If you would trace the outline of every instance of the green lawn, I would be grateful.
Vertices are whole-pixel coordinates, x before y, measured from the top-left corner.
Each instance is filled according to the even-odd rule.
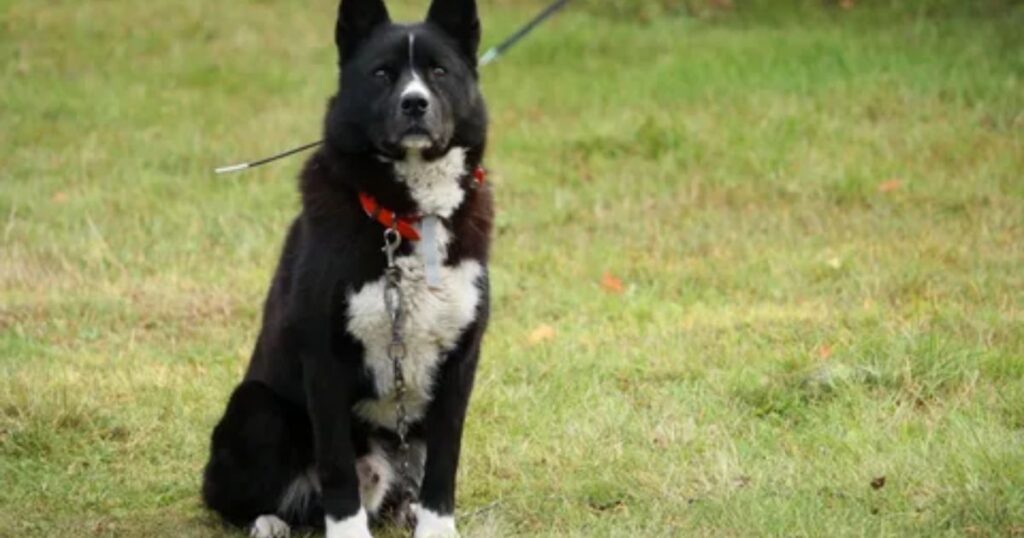
[[[629,19],[595,0],[577,4],[482,74],[493,117],[489,158],[500,211],[493,264],[494,314],[470,417],[459,485],[459,521],[464,536],[1024,536],[1024,5],[996,1],[915,3],[915,7],[823,7],[816,0],[786,14],[760,6],[701,17]],[[241,175],[214,178],[211,168],[317,139],[324,103],[334,87],[333,1],[0,0],[0,536],[231,536],[200,504],[197,491],[210,431],[249,357],[267,284],[288,222],[296,212],[299,157]],[[494,0],[483,5],[487,45],[532,15],[539,3]],[[390,3],[406,20],[425,12],[426,0]]]

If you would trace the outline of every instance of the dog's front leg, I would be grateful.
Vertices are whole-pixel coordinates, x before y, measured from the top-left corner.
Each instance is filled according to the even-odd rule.
[[[301,360],[302,382],[313,433],[313,453],[324,513],[327,538],[370,538],[367,513],[361,504],[352,435],[352,406],[355,400],[359,373],[359,345],[351,339],[337,339],[332,321],[340,303],[339,282],[343,261],[335,254],[341,250],[333,239],[333,228],[303,221],[299,225],[305,241],[291,278],[292,293],[284,316],[286,354]]]
[[[413,510],[417,520],[414,538],[446,538],[458,536],[454,518],[456,479],[464,421],[473,384],[485,319],[483,315],[479,321],[467,331],[459,345],[449,356],[441,369],[435,386],[433,399],[427,412],[424,425],[427,449],[424,480],[421,490],[419,505],[414,505]]]
[[[368,526],[368,516],[360,500],[351,427],[351,410],[355,395],[358,366],[344,357],[354,357],[358,351],[352,342],[352,349],[337,349],[337,343],[332,340],[331,320],[332,304],[332,286],[320,279],[307,276],[305,280],[324,284],[322,288],[311,286],[303,287],[291,304],[288,319],[288,340],[291,354],[300,358],[307,407],[313,431],[313,453],[321,490],[321,498],[324,511],[327,538],[371,538]],[[322,269],[314,261],[324,262],[323,258],[305,263],[307,269]],[[331,274],[329,267],[318,274]]]
[[[314,434],[314,451],[324,511],[327,538],[370,538],[367,514],[360,500],[354,450],[351,429],[351,410],[354,378],[356,374],[336,357],[329,353],[305,359],[304,371],[308,403]]]

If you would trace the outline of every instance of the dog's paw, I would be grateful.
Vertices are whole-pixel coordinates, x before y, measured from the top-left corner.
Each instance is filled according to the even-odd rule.
[[[274,515],[264,515],[259,517],[254,521],[249,534],[251,538],[289,538],[290,534],[290,527],[286,522]]]
[[[459,538],[453,515],[440,515],[418,504],[413,504],[411,507],[416,520],[416,525],[413,538]]]
[[[328,516],[326,519],[326,538],[373,538],[369,531],[367,511],[361,507],[360,510],[354,515],[339,521]]]

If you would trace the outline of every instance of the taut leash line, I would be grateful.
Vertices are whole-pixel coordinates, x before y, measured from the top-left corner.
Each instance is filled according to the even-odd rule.
[[[482,67],[496,60],[533,30],[568,4],[570,0],[557,0],[514,33],[499,44],[489,49],[479,58],[478,63]],[[238,172],[264,165],[289,156],[318,147],[323,144],[324,140],[318,140],[283,152],[253,161],[246,162],[218,167],[214,170],[215,174],[224,174]]]
[[[300,146],[271,156],[254,161],[242,163],[220,167],[215,169],[215,174],[220,174],[236,172],[263,165],[288,156],[317,147],[324,142],[321,140]]]
[[[481,67],[486,65],[497,59],[509,49],[533,30],[568,4],[569,0],[556,0],[530,21],[509,37],[499,44],[486,51],[480,58],[478,62]]]

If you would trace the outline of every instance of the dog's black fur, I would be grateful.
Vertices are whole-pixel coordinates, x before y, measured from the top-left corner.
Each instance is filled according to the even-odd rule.
[[[326,144],[309,159],[301,174],[302,211],[289,230],[264,308],[262,326],[246,376],[230,397],[225,414],[213,432],[210,459],[205,469],[202,495],[207,505],[233,524],[249,525],[259,516],[274,514],[291,524],[323,525],[325,516],[340,522],[361,511],[359,461],[373,446],[394,447],[395,434],[352,411],[357,402],[382,398],[366,360],[367,348],[349,329],[351,294],[382,278],[385,268],[381,224],[368,217],[359,204],[358,193],[365,192],[399,214],[414,214],[422,209],[395,168],[411,151],[404,142],[417,137],[423,161],[442,158],[453,148],[464,148],[465,164],[456,181],[465,194],[454,212],[443,221],[452,238],[443,264],[447,269],[472,260],[485,269],[475,283],[480,295],[471,322],[460,330],[455,346],[442,350],[428,392],[432,397],[409,433],[426,458],[414,472],[421,481],[418,503],[435,514],[447,516],[454,512],[455,482],[464,420],[489,311],[487,263],[492,219],[490,184],[475,185],[472,175],[485,153],[487,115],[477,87],[476,54],[481,33],[474,0],[434,0],[424,24],[392,25],[382,0],[341,0],[335,38],[340,58],[340,90],[329,102],[324,127]],[[423,115],[404,115],[402,89],[412,75],[421,77],[431,96],[430,108]],[[311,488],[283,509],[282,498],[305,476]],[[405,241],[398,256],[416,256],[413,243]],[[386,504],[401,504],[392,490]]]

